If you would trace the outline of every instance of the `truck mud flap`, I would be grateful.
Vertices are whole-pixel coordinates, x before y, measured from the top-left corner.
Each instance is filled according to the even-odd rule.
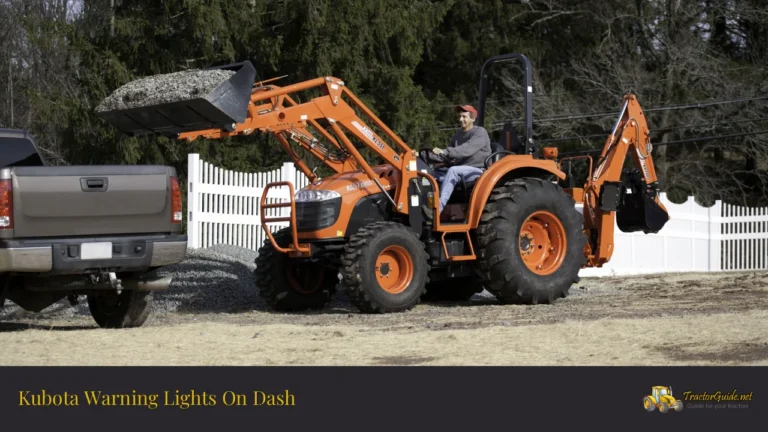
[[[207,94],[194,98],[131,108],[95,112],[96,115],[104,119],[123,132],[131,136],[154,134],[173,136],[180,133],[208,129],[227,129],[235,123],[242,123],[246,118],[256,74],[255,68],[249,61],[209,68],[203,70],[229,70],[235,72],[230,78],[222,82]]]

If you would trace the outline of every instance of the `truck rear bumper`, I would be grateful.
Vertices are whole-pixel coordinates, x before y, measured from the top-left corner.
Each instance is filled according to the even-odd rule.
[[[179,263],[185,259],[187,247],[187,235],[146,235],[144,236],[97,237],[79,237],[36,240],[0,240],[0,272],[15,272],[61,274],[91,273],[107,270],[115,272],[124,272],[145,271],[149,269]]]

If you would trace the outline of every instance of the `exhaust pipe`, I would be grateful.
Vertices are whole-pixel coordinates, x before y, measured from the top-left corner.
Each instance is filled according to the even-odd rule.
[[[114,290],[119,294],[124,290],[153,291],[164,291],[169,289],[174,276],[159,277],[151,273],[138,275],[126,274],[122,279],[117,277],[116,273],[111,272],[98,275],[90,275],[90,283],[82,279],[82,275],[69,275],[58,277],[42,277],[34,275],[23,276],[23,286],[25,290],[40,292],[41,291],[64,291],[75,292],[95,290]],[[0,298],[5,293],[0,281]]]
[[[167,291],[173,279],[173,276],[159,277],[146,277],[144,276],[137,279],[128,279],[122,281],[122,288],[124,289],[142,291]]]

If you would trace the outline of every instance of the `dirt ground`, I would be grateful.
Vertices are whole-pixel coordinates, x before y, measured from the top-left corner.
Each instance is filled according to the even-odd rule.
[[[612,278],[585,278],[571,290],[571,295],[553,305],[504,306],[481,294],[468,303],[422,304],[408,313],[385,315],[364,315],[347,306],[310,314],[280,314],[262,310],[233,314],[156,314],[142,328],[126,330],[100,330],[87,316],[55,321],[30,317],[0,324],[0,364],[7,365],[722,365],[768,365],[768,272],[741,273],[683,274]]]

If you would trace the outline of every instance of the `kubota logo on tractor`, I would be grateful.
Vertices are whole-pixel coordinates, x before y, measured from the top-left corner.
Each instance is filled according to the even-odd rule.
[[[650,412],[658,408],[659,412],[665,413],[672,409],[676,411],[681,411],[683,408],[683,403],[681,399],[676,399],[673,395],[671,386],[653,386],[650,395],[645,396],[643,399],[643,405],[646,410]]]

